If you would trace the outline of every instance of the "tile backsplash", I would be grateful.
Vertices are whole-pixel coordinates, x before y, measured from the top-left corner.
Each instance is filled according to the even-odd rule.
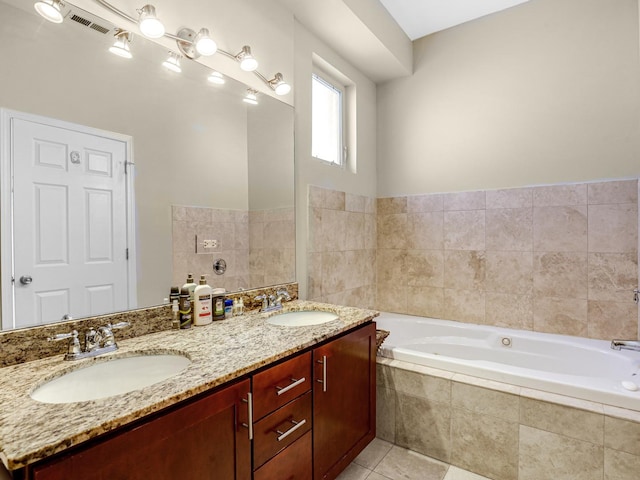
[[[638,180],[630,180],[485,191],[405,196],[377,199],[377,309],[468,322],[604,339],[616,337],[638,338],[638,315],[632,292],[638,286]]]

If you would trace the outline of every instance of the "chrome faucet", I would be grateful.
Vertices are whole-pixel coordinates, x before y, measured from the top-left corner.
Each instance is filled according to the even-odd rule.
[[[291,297],[286,289],[280,289],[276,291],[276,295],[270,294],[272,295],[263,294],[255,297],[253,300],[263,302],[260,310],[262,312],[269,312],[278,310],[282,309],[282,301],[290,301]]]
[[[96,356],[117,350],[118,348],[113,332],[114,329],[124,328],[130,325],[128,322],[121,322],[114,325],[110,323],[105,326],[100,327],[97,332],[94,328],[90,328],[85,332],[84,339],[84,348],[82,348],[78,337],[78,330],[74,330],[69,333],[58,334],[47,338],[48,341],[59,341],[69,339],[67,351],[63,360],[77,360]]]
[[[636,340],[625,340],[615,339],[611,341],[611,349],[618,350],[618,351],[623,349],[625,350],[640,351],[640,341]]]

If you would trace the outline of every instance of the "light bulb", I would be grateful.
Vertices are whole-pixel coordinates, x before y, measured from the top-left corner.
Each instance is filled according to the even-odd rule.
[[[240,67],[242,70],[250,72],[256,70],[258,66],[257,60],[252,56],[250,46],[244,46],[242,50],[235,58],[240,62]]]
[[[116,41],[109,49],[110,52],[123,58],[127,58],[128,59],[132,58],[129,45],[130,37],[129,38],[130,33],[125,31],[121,31],[116,34]]]
[[[44,1],[39,1],[34,4],[35,10],[45,19],[54,23],[63,23],[63,17],[61,11],[61,5],[60,0],[42,0]]]
[[[213,71],[208,77],[208,81],[214,84],[220,85],[225,84],[226,81],[221,73],[216,71]]]
[[[269,83],[274,90],[277,95],[284,95],[288,94],[291,90],[291,86],[285,82],[281,73],[276,73],[274,79],[270,80]]]
[[[164,61],[162,65],[166,68],[176,73],[181,73],[180,61],[179,58],[180,58],[177,54],[173,52],[169,52],[169,57]]]
[[[247,94],[246,95],[243,99],[244,102],[249,104],[256,105],[258,104],[258,102],[256,94],[257,93],[255,90],[249,89]]]
[[[165,33],[165,28],[161,21],[156,16],[155,6],[150,5],[146,5],[140,10],[139,23],[139,28],[143,35],[149,38],[161,38]]]
[[[217,49],[217,45],[215,41],[210,38],[208,29],[202,27],[195,38],[194,42],[195,48],[198,53],[203,56],[210,56],[216,53]]]

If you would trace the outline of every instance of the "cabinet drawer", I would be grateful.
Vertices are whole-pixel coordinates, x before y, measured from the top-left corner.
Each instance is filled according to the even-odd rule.
[[[312,465],[311,432],[308,432],[293,443],[278,455],[269,461],[254,473],[254,480],[271,480],[275,479],[288,480],[308,480],[312,478]]]
[[[311,351],[291,359],[257,374],[253,378],[254,419],[259,419],[311,389]]]
[[[258,468],[282,450],[295,441],[311,429],[311,391],[286,405],[254,424],[254,468]]]

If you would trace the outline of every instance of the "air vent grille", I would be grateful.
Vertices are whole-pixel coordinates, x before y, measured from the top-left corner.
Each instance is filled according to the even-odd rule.
[[[102,34],[107,34],[111,29],[94,22],[74,13],[69,18],[77,23],[96,31]]]
[[[102,26],[98,24],[94,23],[92,24],[91,24],[90,28],[99,32],[103,34],[105,34],[110,31],[109,30],[109,29]]]

